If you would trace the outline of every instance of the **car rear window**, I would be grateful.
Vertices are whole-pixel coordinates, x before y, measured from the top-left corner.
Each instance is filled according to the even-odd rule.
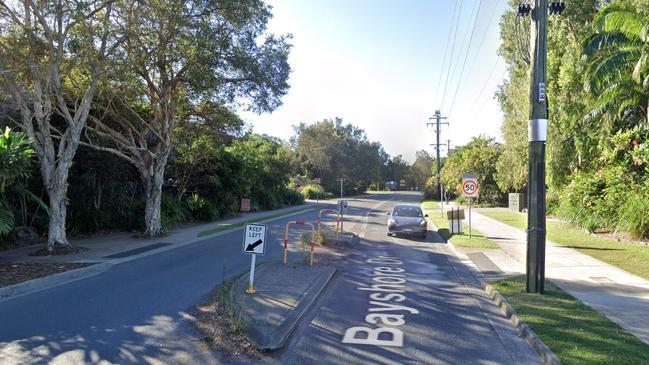
[[[399,207],[395,207],[393,212],[393,216],[408,217],[423,217],[422,213],[420,209],[416,207],[398,206]]]

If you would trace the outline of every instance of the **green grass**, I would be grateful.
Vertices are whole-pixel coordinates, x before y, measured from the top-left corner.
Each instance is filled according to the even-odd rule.
[[[430,210],[439,209],[439,202],[435,201],[427,200],[429,201],[423,201],[421,204],[422,209],[425,210]]]
[[[425,213],[429,215],[429,219],[438,227],[438,231],[444,238],[451,239],[454,246],[462,247],[496,249],[500,248],[497,244],[487,239],[479,232],[472,228],[472,237],[469,239],[468,230],[468,225],[463,224],[463,234],[458,234],[452,235],[448,228],[448,221],[445,215],[442,217],[439,211],[427,211]]]
[[[501,293],[514,308],[521,319],[525,321],[541,339],[559,358],[563,365],[578,364],[582,365],[601,364],[632,365],[649,364],[649,346],[621,328],[596,311],[580,302],[551,283],[546,281],[546,293],[542,295],[525,293],[525,282],[523,277],[498,281],[492,284],[497,291]]]
[[[547,239],[558,244],[571,248],[617,267],[628,272],[649,280],[649,248],[641,245],[591,235],[572,225],[556,221],[547,221]],[[526,215],[521,213],[501,211],[483,211],[479,212],[484,215],[523,230],[526,228]]]
[[[199,232],[197,235],[198,238],[218,233],[224,231],[236,228],[242,227],[248,223],[258,223],[269,220],[279,217],[299,212],[312,210],[320,207],[315,205],[314,207],[303,209],[301,210],[297,209],[293,211],[284,212],[266,216],[260,218],[255,220],[241,222],[237,223],[229,224],[224,224],[220,226],[210,229]]]

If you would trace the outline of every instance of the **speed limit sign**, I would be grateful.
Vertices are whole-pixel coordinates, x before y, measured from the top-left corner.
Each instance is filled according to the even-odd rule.
[[[462,194],[466,197],[478,197],[479,193],[479,185],[477,177],[473,174],[464,174],[462,181]]]

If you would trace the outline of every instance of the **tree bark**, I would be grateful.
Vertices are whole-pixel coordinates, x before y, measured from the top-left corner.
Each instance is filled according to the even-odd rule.
[[[161,209],[162,189],[164,182],[164,172],[169,155],[168,151],[164,151],[162,154],[153,160],[150,168],[146,171],[142,171],[142,177],[145,188],[145,228],[144,237],[153,237],[163,235],[163,229],[161,219]]]
[[[71,246],[67,239],[66,228],[66,217],[67,211],[65,194],[65,190],[58,187],[52,189],[48,189],[49,199],[49,207],[50,213],[49,218],[48,233],[47,250],[52,251],[59,246]]]

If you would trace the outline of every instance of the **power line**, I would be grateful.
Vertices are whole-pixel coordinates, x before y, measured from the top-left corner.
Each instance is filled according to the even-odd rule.
[[[470,116],[473,111],[481,98],[483,93],[492,77],[496,67],[499,64],[500,58],[497,58],[496,61],[492,67],[488,77],[487,78],[483,84],[478,95],[474,100],[474,102],[472,106]]]
[[[450,44],[451,38],[453,31],[453,27],[458,6],[458,2],[459,1],[455,0],[455,3],[453,11],[452,20],[449,30],[445,49],[443,61],[441,69],[439,76],[437,87],[435,93],[434,101],[437,101],[437,97],[439,96],[439,90],[441,86],[441,82],[442,80],[447,58],[448,54],[448,49]]]
[[[492,25],[495,18],[496,11],[498,8],[498,6],[493,6],[492,9],[491,13],[489,16],[489,20],[480,40],[477,52],[476,53],[472,63],[467,74],[467,75],[471,75],[472,70],[474,69],[477,61],[485,39]]]
[[[483,101],[484,102],[480,103],[480,107],[477,111],[478,114],[480,114],[482,110],[483,110],[485,106],[485,102]],[[502,80],[504,77],[507,71],[508,70],[504,70],[499,79],[497,80]],[[476,99],[476,103],[475,103],[473,108],[472,109],[476,107],[478,102]],[[486,85],[488,83],[485,83],[485,87]],[[469,114],[472,115],[472,113]]]
[[[472,42],[475,32],[477,21],[482,5],[482,0],[479,0],[477,11],[474,18],[472,29],[470,34],[469,43],[467,47],[467,50],[465,54],[460,73],[458,77],[458,82],[453,97],[449,111],[449,115],[452,113],[459,88],[462,82],[466,65]]]
[[[467,44],[467,40],[470,34],[470,30],[472,26],[472,20],[475,16],[478,3],[474,1],[474,5],[468,15],[467,20],[467,25],[466,23],[467,28],[462,39],[462,42],[458,54],[458,60],[454,63],[452,71],[450,75],[451,84],[452,83],[457,80],[456,75],[461,63],[461,60],[463,57],[465,47]],[[451,85],[451,92],[453,88],[453,85]]]
[[[457,20],[454,32],[452,47],[451,52],[451,57],[449,61],[448,68],[445,81],[444,89],[442,99],[441,108],[443,108],[446,96],[446,92],[448,84],[451,65],[452,64],[455,47],[455,45],[457,37],[457,33],[459,25],[459,21],[461,17],[462,10],[463,0],[460,0],[459,9],[457,16]]]

